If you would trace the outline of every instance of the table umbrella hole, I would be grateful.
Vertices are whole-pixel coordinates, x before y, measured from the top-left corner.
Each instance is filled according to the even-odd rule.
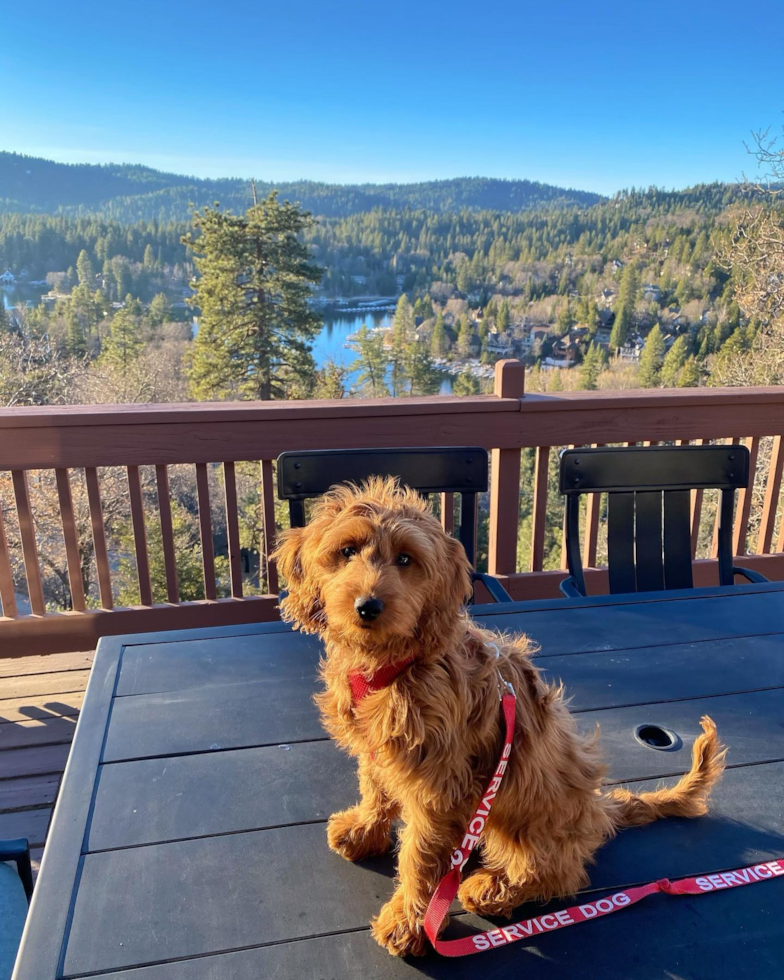
[[[682,741],[678,735],[660,726],[653,724],[644,724],[637,727],[635,731],[635,736],[636,740],[646,747],[663,751],[672,751],[681,747]]]

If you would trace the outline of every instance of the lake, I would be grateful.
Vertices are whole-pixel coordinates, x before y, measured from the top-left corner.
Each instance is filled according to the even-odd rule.
[[[355,333],[365,324],[368,328],[391,325],[393,313],[389,311],[366,310],[360,313],[347,311],[325,315],[323,327],[313,343],[313,354],[317,367],[321,368],[330,360],[341,366],[348,368],[357,355],[345,346],[349,336]],[[5,307],[9,308],[15,305],[29,302],[35,304],[39,303],[44,290],[26,286],[0,289],[0,296]],[[452,376],[445,375],[440,394],[450,394],[452,385]],[[356,379],[356,373],[351,373],[347,379],[349,387]]]

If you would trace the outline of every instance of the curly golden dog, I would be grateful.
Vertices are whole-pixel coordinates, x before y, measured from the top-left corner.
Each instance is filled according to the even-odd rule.
[[[461,544],[446,534],[419,495],[390,480],[375,479],[362,486],[337,486],[316,504],[308,527],[286,531],[276,555],[290,591],[281,604],[283,616],[301,630],[322,635],[327,652],[321,668],[326,689],[316,697],[328,733],[358,761],[360,803],[331,817],[327,830],[329,847],[351,862],[382,854],[392,846],[391,822],[400,817],[398,887],[372,923],[374,937],[394,955],[421,954],[428,948],[422,921],[430,898],[465,833],[467,823],[496,764],[503,739],[498,672],[517,692],[515,740],[507,771],[481,839],[482,866],[464,880],[458,896],[466,910],[504,917],[523,902],[576,894],[588,881],[586,869],[598,848],[621,828],[642,825],[665,816],[695,817],[706,812],[706,800],[723,767],[725,753],[711,718],[702,718],[703,732],[694,743],[691,770],[672,788],[637,794],[622,789],[602,790],[605,769],[595,739],[580,735],[565,703],[562,687],[545,682],[532,662],[532,644],[524,637],[499,636],[477,626],[463,608],[471,590],[470,568]],[[371,689],[361,700],[352,695],[351,677],[367,677]],[[387,675],[386,687],[372,680]]]

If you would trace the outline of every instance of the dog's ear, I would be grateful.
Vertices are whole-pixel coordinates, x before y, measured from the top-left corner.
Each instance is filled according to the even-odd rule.
[[[445,637],[451,636],[460,609],[468,600],[472,593],[471,567],[462,544],[457,540],[442,532],[439,527],[439,559],[437,565],[438,572],[434,581],[430,583],[429,597],[423,609],[417,629],[425,648],[439,649]]]
[[[472,592],[471,568],[464,547],[460,541],[448,535],[444,535],[446,552],[446,559],[443,566],[443,593],[447,600],[445,604],[455,610],[462,606],[470,599]]]
[[[282,618],[304,632],[316,633],[324,631],[325,624],[321,615],[322,607],[318,585],[313,575],[309,570],[305,548],[309,534],[309,527],[289,529],[282,534],[277,548],[272,556],[277,562],[279,570],[285,579],[288,592],[281,600],[280,605]]]

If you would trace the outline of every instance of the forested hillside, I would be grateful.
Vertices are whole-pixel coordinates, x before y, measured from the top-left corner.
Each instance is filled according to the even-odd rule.
[[[120,222],[189,220],[192,204],[200,206],[219,200],[224,207],[243,212],[250,204],[250,187],[248,179],[209,180],[165,173],[137,165],[114,165],[65,164],[0,151],[0,211],[77,214],[93,211]],[[409,184],[363,185],[334,185],[303,180],[276,184],[257,179],[259,195],[278,188],[280,194],[320,216],[339,217],[378,208],[419,208],[431,211],[477,210],[522,211],[543,206],[591,205],[603,199],[598,194],[561,188],[532,181],[469,177]]]

